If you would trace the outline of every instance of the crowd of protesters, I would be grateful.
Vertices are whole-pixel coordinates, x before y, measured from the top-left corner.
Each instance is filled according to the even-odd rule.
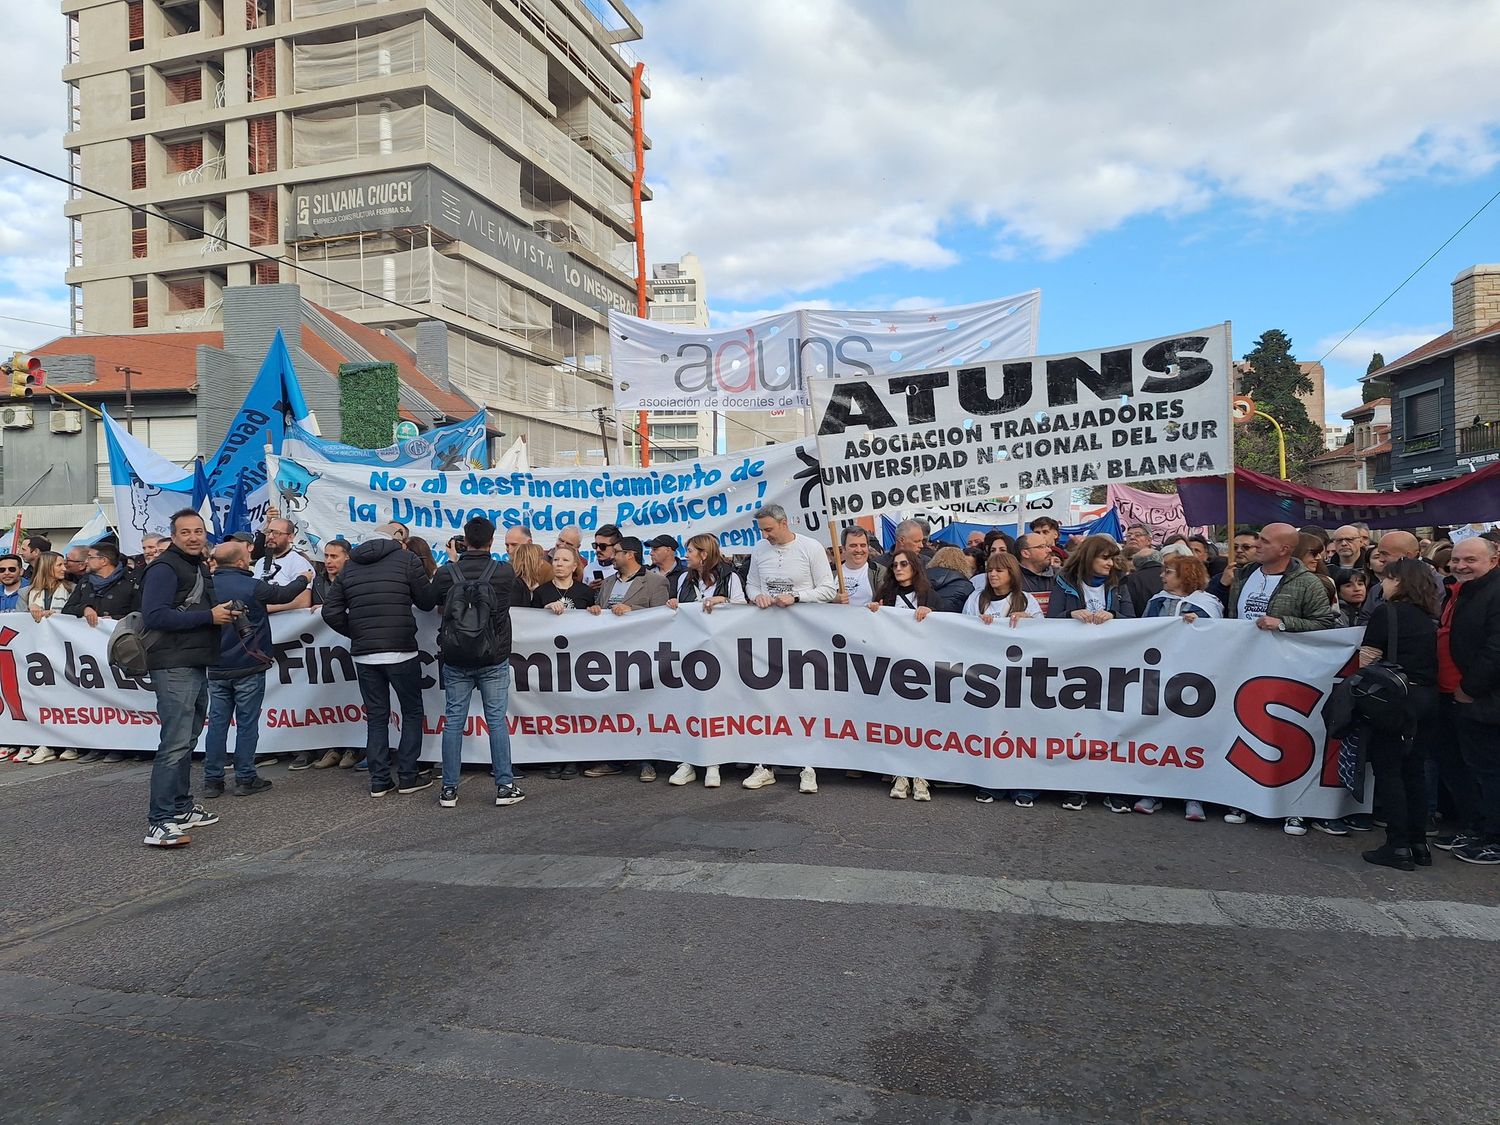
[[[1204,535],[1173,535],[1159,543],[1145,525],[1128,526],[1122,539],[1088,534],[1063,545],[1057,522],[1043,517],[1017,538],[1000,529],[972,532],[964,548],[933,543],[923,520],[902,520],[890,551],[876,553],[871,533],[857,524],[844,528],[838,552],[793,531],[782,508],[769,505],[758,512],[759,541],[748,557],[726,558],[713,535],[659,536],[647,543],[608,525],[593,533],[590,562],[577,529],[567,529],[544,551],[523,526],[505,529],[501,550],[493,523],[477,517],[444,546],[451,561],[439,567],[429,544],[400,524],[389,524],[357,544],[330,539],[316,564],[295,548],[295,525],[273,513],[259,536],[235,536],[213,547],[196,512],[179,512],[169,537],[146,537],[141,558],[124,559],[111,540],[57,554],[36,535],[0,558],[0,611],[120,620],[137,611],[153,634],[149,675],[161,718],[160,747],[154,756],[146,844],[173,848],[219,818],[191,796],[191,755],[206,725],[202,797],[251,796],[271,788],[257,744],[270,642],[270,613],[313,611],[347,638],[368,723],[365,747],[292,753],[288,768],[366,770],[371,798],[438,787],[441,807],[458,804],[462,732],[476,691],[486,717],[497,806],[522,802],[506,724],[513,609],[622,616],[646,608],[751,604],[767,610],[817,602],[906,614],[918,624],[934,613],[958,613],[1012,629],[1030,618],[1072,619],[1096,628],[1127,618],[1241,619],[1278,634],[1361,627],[1360,665],[1395,662],[1411,687],[1402,720],[1364,732],[1363,746],[1375,778],[1374,813],[1331,819],[1285,818],[1285,833],[1344,835],[1384,827],[1385,844],[1362,853],[1366,861],[1404,871],[1431,864],[1433,847],[1473,864],[1500,865],[1500,533],[1457,529],[1446,539],[1397,530],[1375,535],[1364,525],[1236,528],[1225,554]],[[419,762],[423,725],[417,611],[436,610],[445,705],[440,779]],[[644,783],[658,779],[655,761],[599,761],[541,766],[548,781],[632,774]],[[120,761],[126,754],[99,748],[0,747],[0,762]],[[1091,794],[978,790],[976,800],[1030,808],[1047,796],[1068,810],[1084,809]],[[793,769],[801,793],[819,791],[814,767],[790,762],[753,764],[739,784],[753,790],[776,784],[778,764]],[[1109,812],[1154,814],[1166,806],[1158,796],[1108,794],[1096,798]],[[889,796],[931,801],[933,787],[924,777],[895,777]],[[697,766],[672,762],[670,785],[696,782]],[[388,744],[392,695],[402,719],[397,747]],[[1187,820],[1207,820],[1204,801],[1186,800]],[[1223,820],[1243,825],[1250,814],[1227,807]],[[703,784],[721,786],[723,769],[709,766]],[[231,733],[234,741],[233,779],[225,779]]]

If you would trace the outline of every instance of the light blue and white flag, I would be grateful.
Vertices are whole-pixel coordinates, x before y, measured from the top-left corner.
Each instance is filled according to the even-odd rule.
[[[328,462],[366,466],[374,468],[407,467],[448,471],[489,468],[486,412],[481,409],[471,418],[430,430],[417,436],[380,449],[365,449],[323,439],[302,425],[293,424],[288,430],[281,451],[281,455],[304,465]]]
[[[102,506],[96,503],[96,512],[68,543],[64,549],[65,552],[75,547],[85,547],[94,545],[114,533],[114,528]]]
[[[279,329],[240,410],[234,418],[218,451],[206,464],[209,494],[213,499],[213,509],[222,534],[256,530],[264,520],[272,492],[267,479],[265,448],[268,439],[273,450],[280,450],[287,431],[287,414],[316,435],[318,423],[308,408],[283,335]],[[243,489],[242,515],[237,523],[228,522],[236,490]]]
[[[149,534],[170,536],[171,514],[184,508],[202,509],[204,499],[201,468],[196,464],[185,467],[166,460],[120,426],[104,409],[100,411],[106,440],[121,553],[129,555],[142,553],[142,538]]]

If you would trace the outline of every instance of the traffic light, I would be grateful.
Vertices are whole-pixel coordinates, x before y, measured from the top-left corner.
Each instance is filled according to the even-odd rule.
[[[28,358],[24,353],[15,352],[9,362],[0,367],[9,382],[9,397],[22,399],[31,397],[36,389],[43,387],[45,383],[45,371],[41,360],[34,357]]]

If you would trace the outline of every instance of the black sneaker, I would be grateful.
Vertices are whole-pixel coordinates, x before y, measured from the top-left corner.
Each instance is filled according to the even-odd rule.
[[[316,759],[312,752],[304,751],[294,755],[288,767],[289,770],[296,771],[305,770],[311,768]]]
[[[372,785],[370,792],[370,797],[374,799],[382,798],[388,794],[397,791],[397,786],[392,782],[388,782],[384,786]]]
[[[505,806],[517,804],[526,798],[518,786],[512,785],[497,786],[495,801],[496,806]]]
[[[546,779],[556,780],[561,778],[562,770],[562,765],[555,763],[548,766],[544,773]]]
[[[1456,848],[1451,852],[1454,858],[1468,863],[1482,865],[1500,865],[1500,843],[1488,843],[1475,840],[1460,848]]]
[[[1316,830],[1334,836],[1346,836],[1350,834],[1350,828],[1342,820],[1326,819],[1313,819],[1308,822]]]
[[[1373,815],[1361,813],[1348,815],[1342,819],[1342,824],[1351,831],[1362,832],[1373,831],[1375,824]]]
[[[79,757],[78,761],[81,764],[92,764],[102,761],[105,755],[103,751],[97,750],[90,750]]]
[[[204,779],[200,791],[203,799],[216,799],[222,797],[225,791],[225,781],[222,777],[214,779]]]
[[[434,785],[430,771],[426,771],[400,783],[398,791],[402,796],[422,791]]]
[[[1455,834],[1440,835],[1431,839],[1431,847],[1446,851],[1452,851],[1456,849],[1478,841],[1478,838],[1464,833],[1453,833]]]
[[[233,791],[233,796],[238,797],[250,796],[269,790],[273,784],[270,780],[258,777],[245,781],[236,779]]]
[[[103,757],[103,762],[107,764],[117,764],[125,761],[126,756],[123,752],[117,751],[109,751]]]
[[[567,763],[562,768],[559,775],[559,779],[566,780],[576,779],[581,774],[576,763]]]
[[[1105,807],[1112,813],[1123,814],[1132,812],[1132,805],[1126,798],[1114,795],[1105,796],[1104,803]]]
[[[458,802],[458,790],[457,786],[445,786],[441,790],[439,802],[441,808],[453,808],[457,806]]]
[[[1071,811],[1077,811],[1083,809],[1087,802],[1086,794],[1074,792],[1067,795],[1062,802],[1062,808]]]

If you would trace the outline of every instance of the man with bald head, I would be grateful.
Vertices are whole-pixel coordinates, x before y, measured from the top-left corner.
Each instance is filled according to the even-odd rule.
[[[1368,624],[1375,610],[1384,600],[1383,589],[1380,581],[1388,564],[1399,559],[1419,558],[1419,542],[1415,536],[1406,531],[1393,531],[1383,535],[1370,553],[1368,565],[1374,579],[1369,585],[1366,597],[1355,623],[1362,627]]]
[[[1330,561],[1338,566],[1346,568],[1356,568],[1362,565],[1363,537],[1358,528],[1351,525],[1343,525],[1335,530],[1329,541],[1329,546],[1333,549]]]
[[[1252,562],[1236,579],[1231,591],[1228,616],[1251,620],[1262,630],[1294,633],[1334,628],[1340,621],[1320,577],[1305,568],[1295,555],[1300,535],[1296,528],[1286,523],[1274,523],[1263,528],[1257,536]],[[1284,830],[1289,835],[1306,835],[1307,823],[1303,817],[1286,819]],[[1314,826],[1331,834],[1346,835],[1349,830],[1335,821],[1315,821]],[[1224,819],[1231,823],[1244,823],[1247,818],[1243,810],[1231,809]]]
[[[234,796],[250,796],[272,787],[269,781],[259,778],[254,762],[271,651],[271,633],[266,606],[289,604],[305,596],[310,576],[298,575],[284,585],[273,585],[251,574],[251,546],[238,540],[228,540],[213,549],[215,595],[223,601],[240,603],[253,632],[245,638],[234,624],[221,628],[219,660],[208,671],[209,709],[205,749],[203,797],[218,798],[225,792],[225,767],[231,715],[236,728]]]
[[[1451,852],[1458,860],[1481,865],[1500,865],[1500,742],[1493,718],[1500,713],[1500,564],[1497,545],[1484,537],[1469,537],[1454,546],[1448,569],[1456,582],[1440,616],[1438,653],[1439,726],[1450,724],[1457,737],[1459,762],[1438,752],[1440,779],[1459,809],[1459,829],[1455,834],[1434,839],[1432,845]]]
[[[581,530],[576,527],[568,527],[561,530],[558,534],[556,540],[556,544],[569,547],[576,553],[581,553]]]

